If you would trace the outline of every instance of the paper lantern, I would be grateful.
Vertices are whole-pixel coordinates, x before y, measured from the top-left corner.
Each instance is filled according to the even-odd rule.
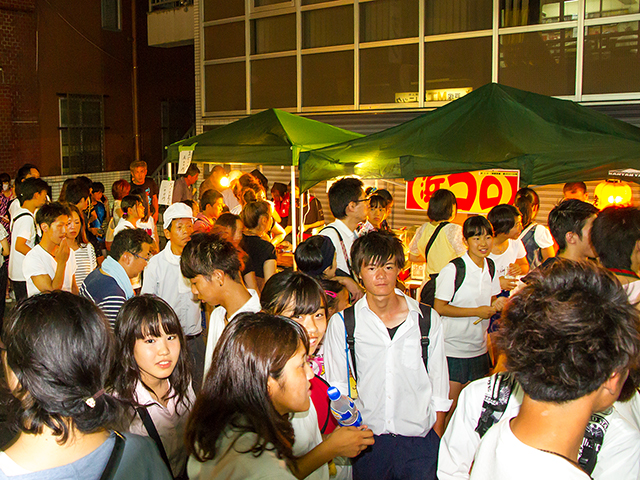
[[[597,185],[595,191],[595,206],[600,209],[603,209],[609,206],[630,206],[632,203],[632,189],[627,183],[619,180],[606,180]]]

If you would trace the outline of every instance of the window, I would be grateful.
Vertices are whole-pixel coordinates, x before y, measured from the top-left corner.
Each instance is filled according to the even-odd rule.
[[[506,85],[533,92],[551,96],[575,95],[576,62],[576,40],[573,28],[547,31],[507,35],[501,35],[500,40],[500,59],[499,82]]]
[[[417,37],[419,32],[418,9],[418,0],[377,0],[360,4],[360,41],[365,42],[387,40],[411,37]]]
[[[354,101],[354,54],[352,50],[308,55],[302,55],[302,102],[304,107],[311,106],[353,105]]]
[[[241,16],[245,14],[244,4],[244,0],[204,0],[201,4],[203,7],[204,13],[203,17],[205,22]]]
[[[492,0],[425,0],[425,35],[431,35],[446,34],[466,31],[492,29],[492,16],[493,4]]]
[[[232,63],[205,66],[204,70],[205,82],[205,111],[209,112],[222,111],[241,111],[246,110],[246,72],[244,61]]]
[[[76,174],[98,172],[103,171],[103,146],[104,142],[103,103],[103,97],[99,96],[65,95],[59,99],[59,118],[61,142],[62,174]]]
[[[476,38],[451,40],[425,43],[425,98],[427,102],[434,101],[446,101],[459,95],[467,93],[491,82],[492,54],[492,37],[480,37]]]
[[[507,27],[542,24],[549,23],[577,20],[578,14],[578,2],[574,0],[500,0],[500,27]]]
[[[251,37],[252,41],[251,50],[251,54],[258,54],[283,51],[296,50],[296,23],[295,14],[262,18],[251,21]]]
[[[306,11],[302,13],[302,48],[310,48],[349,44],[353,44],[354,39],[353,16],[353,6],[344,6]]]
[[[232,22],[203,28],[204,34],[204,59],[208,60],[228,58],[244,56],[245,52],[245,35],[244,22]]]
[[[296,56],[251,61],[251,109],[281,108],[296,107],[296,101],[297,97],[296,88]]]
[[[418,103],[418,44],[410,45],[404,45],[362,49],[360,53],[360,104]]]
[[[102,28],[106,30],[117,31],[121,31],[121,9],[120,0],[101,0],[101,10]]]
[[[585,34],[583,88],[583,94],[619,93],[640,91],[640,62],[639,39],[639,22],[628,22],[624,23],[586,27]]]

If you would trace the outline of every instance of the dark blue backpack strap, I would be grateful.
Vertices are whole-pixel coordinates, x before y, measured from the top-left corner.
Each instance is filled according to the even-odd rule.
[[[491,258],[487,258],[487,264],[491,279],[492,280],[494,279],[495,275],[495,263]]]
[[[488,382],[488,388],[483,403],[480,417],[475,430],[479,435],[482,438],[489,428],[499,421],[504,413],[508,404],[515,380],[512,375],[506,372],[501,372],[495,375],[495,381],[491,382],[494,377],[489,377]]]
[[[459,289],[464,281],[466,273],[466,266],[464,261],[462,257],[458,257],[453,259],[449,262],[454,264],[456,269],[454,287],[454,292],[451,300],[452,302],[456,293]]]

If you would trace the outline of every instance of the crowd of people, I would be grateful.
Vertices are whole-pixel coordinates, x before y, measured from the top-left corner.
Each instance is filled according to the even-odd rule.
[[[394,200],[387,190],[366,189],[360,180],[349,176],[333,183],[327,195],[334,221],[326,225],[320,201],[308,195],[292,208],[286,184],[270,184],[260,171],[229,175],[218,165],[196,192],[199,171],[194,164],[176,184],[172,204],[163,210],[158,204],[158,190],[142,162],[133,162],[130,179],[112,184],[113,206],[105,198],[103,185],[81,176],[66,182],[56,202],[33,164],[19,169],[12,201],[10,179],[2,176],[0,245],[9,258],[0,272],[0,298],[4,299],[9,278],[17,303],[2,328],[4,374],[11,392],[17,437],[0,451],[0,478],[281,479],[582,479],[640,479],[640,318],[636,306],[640,298],[640,210],[630,206],[599,209],[588,203],[584,183],[566,184],[565,198],[550,211],[547,227],[534,222],[541,203],[534,189],[520,189],[513,205],[497,205],[485,216],[471,215],[458,225],[456,195],[445,189],[431,195],[426,221],[408,242],[401,241],[387,221]],[[330,385],[354,400],[364,422],[361,426],[339,426],[326,393]],[[290,249],[291,215],[301,218],[304,240],[294,251],[296,270],[283,266],[281,252]],[[407,261],[425,263],[426,276],[417,292],[405,285]]]

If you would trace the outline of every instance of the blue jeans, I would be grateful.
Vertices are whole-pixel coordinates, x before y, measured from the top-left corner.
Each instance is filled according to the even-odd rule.
[[[374,436],[375,444],[367,449],[353,460],[353,480],[436,480],[438,451],[440,439],[433,429],[424,437],[409,437],[387,434]]]

